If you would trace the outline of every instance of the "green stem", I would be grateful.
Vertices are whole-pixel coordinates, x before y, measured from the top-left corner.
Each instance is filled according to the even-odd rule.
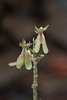
[[[37,62],[34,62],[33,75],[33,86],[32,84],[33,92],[33,100],[38,100],[37,88],[38,86],[37,79],[38,75],[37,70]]]

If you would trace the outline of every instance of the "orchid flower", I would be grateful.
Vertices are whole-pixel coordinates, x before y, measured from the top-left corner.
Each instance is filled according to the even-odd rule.
[[[43,51],[46,55],[48,52],[48,48],[46,44],[45,35],[44,37],[43,31],[47,30],[47,29],[49,25],[47,25],[47,26],[43,28],[44,27],[37,28],[35,25],[35,31],[37,35],[38,33],[37,39],[36,37],[34,50],[37,54],[39,52],[40,48],[40,44],[42,44]]]
[[[16,66],[19,70],[21,68],[24,63],[25,63],[25,66],[27,70],[30,70],[32,67],[31,57],[31,53],[29,49],[28,49],[31,45],[30,41],[29,43],[26,43],[25,39],[24,41],[23,39],[23,43],[19,43],[19,45],[23,48],[21,53],[17,59],[17,61],[15,62],[9,63],[9,66]]]

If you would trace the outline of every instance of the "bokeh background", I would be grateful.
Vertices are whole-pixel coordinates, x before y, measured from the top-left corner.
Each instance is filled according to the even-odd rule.
[[[0,0],[0,100],[32,100],[32,87],[31,89],[32,81],[32,69],[31,71],[27,71],[24,66],[19,70],[14,67],[9,67],[8,64],[9,62],[16,61],[16,60],[19,55],[21,51],[21,47],[18,46],[19,42],[21,42],[22,38],[26,38],[24,39],[28,42],[29,40],[32,41],[32,37],[36,37],[37,36],[34,31],[34,25],[36,25],[38,27],[43,26],[43,27],[49,24],[49,26],[48,30],[44,32],[49,50],[49,54],[45,55],[44,59],[39,62],[38,67],[39,79],[38,77],[39,87],[38,89],[39,93],[39,98],[41,98],[43,100],[67,100],[67,0]],[[42,48],[40,52],[42,53]]]

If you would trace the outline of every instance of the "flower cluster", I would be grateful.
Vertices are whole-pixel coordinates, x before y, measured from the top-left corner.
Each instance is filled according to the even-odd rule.
[[[32,43],[28,42],[30,43],[26,43],[26,42],[24,39],[21,44],[20,42],[19,44],[22,48],[21,54],[19,56],[16,61],[16,62],[9,63],[9,66],[16,66],[19,70],[23,65],[24,63],[27,70],[33,69],[32,68],[32,62],[33,60],[32,59],[36,59],[38,61],[44,57],[44,55],[40,55],[36,58],[34,58],[33,54],[30,54],[32,53],[30,52],[34,50],[32,48],[31,51],[30,50],[29,46],[30,47]],[[35,38],[37,39],[33,41],[35,42],[34,49],[35,53],[38,53],[40,49],[40,44],[42,44],[43,51],[46,55],[48,53],[48,49],[46,43],[45,37],[43,33],[43,31],[47,30],[47,29],[49,25],[47,25],[47,26],[43,28],[44,27],[37,28],[35,25],[35,30],[36,34],[38,34],[37,38]]]
[[[48,53],[48,49],[46,43],[45,37],[44,36],[43,31],[47,30],[47,29],[49,25],[47,25],[47,26],[43,28],[44,27],[37,28],[35,25],[35,31],[37,35],[38,33],[38,35],[35,41],[35,48],[34,49],[36,53],[38,53],[40,49],[40,44],[42,44],[43,51],[46,55]]]
[[[9,63],[9,66],[15,66],[15,64],[17,68],[20,69],[25,62],[25,66],[27,70],[30,70],[32,67],[31,57],[31,53],[29,49],[29,48],[31,44],[30,42],[26,44],[26,41],[24,39],[23,43],[18,44],[23,48],[21,53],[17,59],[17,61],[15,62]]]

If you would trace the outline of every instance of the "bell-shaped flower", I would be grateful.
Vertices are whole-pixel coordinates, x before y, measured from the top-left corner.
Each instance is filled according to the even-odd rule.
[[[39,52],[40,48],[40,44],[42,44],[43,51],[46,55],[47,54],[49,50],[48,49],[48,48],[46,44],[45,35],[44,37],[43,31],[47,30],[47,29],[49,25],[47,25],[47,26],[43,28],[44,27],[37,28],[35,25],[35,31],[37,35],[38,33],[37,39],[36,37],[34,50],[37,54]]]
[[[23,48],[21,53],[17,59],[17,61],[15,62],[9,63],[9,66],[16,66],[19,70],[21,68],[24,63],[25,63],[25,66],[27,70],[30,70],[32,67],[31,57],[31,53],[29,49],[28,49],[31,44],[30,42],[28,43],[27,44],[25,40],[24,40],[22,45],[22,43],[18,44]]]

